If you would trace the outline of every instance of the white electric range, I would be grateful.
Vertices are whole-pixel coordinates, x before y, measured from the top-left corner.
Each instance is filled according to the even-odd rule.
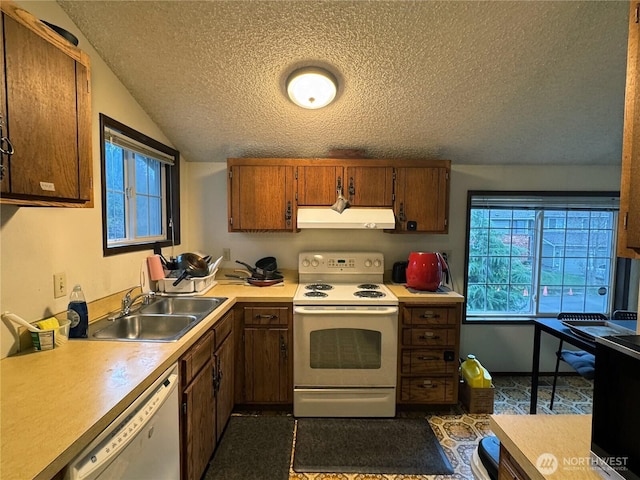
[[[299,284],[294,297],[294,415],[306,417],[395,417],[398,313],[398,300],[383,283],[384,267],[384,255],[377,252],[304,252],[299,254]]]

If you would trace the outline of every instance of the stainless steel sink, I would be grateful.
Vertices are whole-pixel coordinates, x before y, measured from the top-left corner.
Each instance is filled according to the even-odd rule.
[[[90,324],[88,338],[94,340],[141,341],[150,342],[175,342],[222,304],[227,299],[222,297],[164,297],[155,299],[151,304],[142,306],[137,312],[127,315],[104,319]]]
[[[168,341],[176,340],[197,323],[197,318],[192,315],[169,315],[147,314],[134,314],[118,318],[110,322],[111,324],[93,333],[94,338],[98,339],[121,340]]]
[[[227,299],[226,298],[206,297],[161,297],[155,299],[151,304],[142,306],[139,310],[140,313],[170,314],[201,315],[207,315]]]

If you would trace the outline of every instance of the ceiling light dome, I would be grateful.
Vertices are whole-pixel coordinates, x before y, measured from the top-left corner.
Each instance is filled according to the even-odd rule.
[[[334,76],[326,70],[316,67],[306,67],[295,71],[291,74],[287,80],[287,92],[291,101],[303,108],[312,109],[322,108],[332,102],[336,95],[337,91],[337,82]]]

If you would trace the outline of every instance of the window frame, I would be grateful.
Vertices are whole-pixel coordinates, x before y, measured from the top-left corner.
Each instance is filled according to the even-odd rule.
[[[119,254],[145,250],[181,244],[180,211],[180,152],[100,112],[99,116],[100,124],[101,179],[102,219],[102,234],[103,256],[110,256]],[[106,128],[115,130],[137,142],[163,153],[173,158],[174,165],[165,165],[165,180],[163,188],[166,193],[165,203],[166,213],[166,219],[163,227],[166,232],[166,240],[158,240],[142,241],[125,245],[109,246],[107,224],[108,219],[107,212],[106,152],[105,143],[105,132]]]
[[[470,244],[472,201],[473,196],[483,196],[548,197],[619,197],[619,191],[500,191],[468,190],[467,195],[467,204],[465,234],[465,250],[463,294],[465,298],[463,305],[463,324],[480,325],[524,325],[531,324],[536,318],[555,318],[554,314],[531,314],[513,315],[508,313],[483,316],[472,314],[472,319],[468,319],[467,312],[467,306],[469,267]],[[628,287],[620,283],[621,273],[621,266],[628,269],[628,265],[621,265],[618,258],[613,258],[610,266],[615,272],[611,275],[612,281],[610,295],[610,302],[612,311],[618,307],[620,295],[628,295]],[[617,241],[617,222],[612,229],[614,236],[613,240],[614,248],[613,255],[615,255],[615,245]],[[535,269],[539,269],[540,265],[536,265]]]

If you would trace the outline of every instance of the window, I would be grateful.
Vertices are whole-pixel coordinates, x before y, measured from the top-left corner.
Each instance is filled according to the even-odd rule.
[[[468,198],[467,242],[465,285],[466,307],[466,320],[524,320],[533,317],[555,317],[560,312],[598,312],[610,314],[614,298],[613,290],[616,260],[615,251],[618,202],[618,194],[610,192],[594,193],[475,192],[469,191]]]
[[[179,152],[100,113],[102,184],[103,252],[105,256],[126,252],[149,249],[156,245],[165,246],[180,243],[179,208]]]

